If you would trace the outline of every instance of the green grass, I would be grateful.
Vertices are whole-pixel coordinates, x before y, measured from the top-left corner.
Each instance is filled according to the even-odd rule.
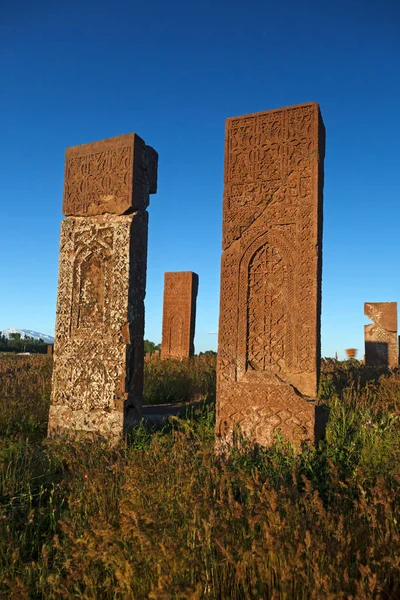
[[[242,441],[222,461],[214,453],[214,409],[207,407],[193,412],[187,419],[174,419],[161,431],[151,431],[142,424],[133,430],[129,440],[111,448],[104,442],[50,440],[45,438],[52,361],[43,356],[15,362],[15,367],[0,365],[0,598],[60,599],[65,598],[112,599],[178,598],[241,599],[394,599],[400,597],[400,467],[400,375],[367,369],[359,363],[324,362],[320,394],[331,410],[325,439],[318,447],[304,446],[300,454],[278,436],[274,446],[261,453]],[[213,366],[196,358],[187,363],[153,362],[146,373],[147,398],[162,401],[212,397]]]

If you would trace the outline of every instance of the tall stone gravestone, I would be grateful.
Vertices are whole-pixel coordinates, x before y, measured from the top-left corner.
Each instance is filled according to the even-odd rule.
[[[143,341],[144,325],[144,302],[146,277],[148,214],[149,194],[156,192],[157,170],[157,153],[134,133],[66,149],[66,155],[63,212],[66,218],[61,225],[61,236],[53,379],[49,425],[49,435],[68,430],[85,430],[112,437],[121,436],[128,426],[136,420],[141,411],[144,351]]]
[[[164,276],[164,293],[161,359],[172,358],[183,359],[194,355],[194,343],[196,308],[196,301],[198,290],[198,274],[191,272],[166,272]]]
[[[392,368],[398,365],[398,348],[397,325],[397,302],[377,302],[373,303],[364,303],[364,314],[374,322],[364,326],[365,346],[365,364],[371,366],[387,366]]]
[[[320,410],[312,401],[316,396],[319,371],[322,250],[322,219],[323,163],[325,148],[325,131],[318,104],[310,103],[301,105],[228,119],[226,127],[223,221],[223,240],[217,381],[217,435],[221,443],[231,441],[236,424],[246,437],[263,446],[270,444],[278,430],[293,442],[317,439],[321,433]]]

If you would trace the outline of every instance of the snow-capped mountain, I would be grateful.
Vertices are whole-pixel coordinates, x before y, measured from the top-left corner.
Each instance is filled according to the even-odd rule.
[[[36,340],[42,339],[45,342],[49,344],[54,344],[54,339],[52,336],[31,330],[21,329],[10,328],[0,332],[4,336],[8,339],[10,339],[11,335],[16,333],[21,335],[21,338],[30,337]]]

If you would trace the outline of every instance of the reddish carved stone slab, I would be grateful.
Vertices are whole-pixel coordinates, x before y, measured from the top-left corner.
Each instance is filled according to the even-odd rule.
[[[144,302],[146,278],[148,215],[146,209],[149,191],[155,188],[155,181],[150,185],[140,178],[126,179],[128,161],[117,161],[118,149],[131,147],[134,166],[136,149],[141,147],[147,156],[157,156],[138,136],[129,135],[67,150],[67,163],[75,158],[87,157],[81,164],[87,166],[75,172],[73,185],[66,183],[68,210],[77,212],[77,216],[69,216],[61,223],[61,235],[53,378],[49,426],[49,435],[67,430],[88,431],[114,438],[119,436],[141,415],[144,351]],[[102,175],[113,180],[106,185],[113,190],[115,205],[96,204],[92,191],[97,189]],[[125,208],[130,197],[129,204],[133,208],[132,197],[137,210],[122,215],[112,214]],[[98,157],[102,153],[108,156],[103,164]],[[155,178],[156,168],[153,164],[151,177]],[[99,143],[103,150],[96,153]]]
[[[325,133],[318,105],[311,103],[302,105],[228,119],[226,127],[224,204],[223,213],[223,251],[221,269],[221,294],[218,359],[217,416],[217,435],[228,441],[236,424],[252,439],[262,445],[269,445],[278,429],[292,441],[318,438],[316,408],[307,398],[316,398],[320,353],[320,330],[323,168]]]
[[[376,365],[393,367],[398,366],[398,348],[397,325],[397,302],[380,302],[376,303],[364,303],[364,314],[374,322],[364,326],[365,342],[365,363],[371,366]]]
[[[192,272],[166,272],[164,278],[164,294],[163,315],[162,338],[162,346],[161,355],[162,359],[169,358],[175,358],[182,359],[194,355],[194,340],[196,308],[196,301],[198,289],[198,275]]]
[[[68,148],[66,154],[63,214],[67,216],[88,216],[108,213],[120,215],[135,210],[143,210],[147,207],[149,200],[149,194],[156,193],[157,179],[157,153],[136,134],[128,134],[96,142]]]

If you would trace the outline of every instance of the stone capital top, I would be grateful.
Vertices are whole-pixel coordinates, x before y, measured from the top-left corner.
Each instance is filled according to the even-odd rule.
[[[138,210],[144,210],[149,204],[149,194],[156,193],[157,187],[157,177],[158,155],[156,151],[145,143],[137,134],[132,133],[82,145],[71,147],[66,149],[63,212],[64,216],[93,216],[107,213],[120,215]]]
[[[191,289],[196,296],[197,292],[199,280],[199,276],[195,272],[187,271],[183,271],[179,272],[164,272],[164,293],[167,293],[177,289],[183,290],[187,290]]]
[[[228,117],[226,120],[227,123],[240,119],[245,119],[253,117],[257,117],[265,115],[271,113],[282,113],[286,112],[290,110],[298,109],[309,108],[316,110],[320,113],[320,107],[318,103],[314,101],[303,103],[279,108],[271,109],[265,111],[261,111],[254,113],[248,113],[248,114],[231,117]]]
[[[376,324],[388,331],[397,332],[397,302],[366,302],[364,305],[364,314]]]

